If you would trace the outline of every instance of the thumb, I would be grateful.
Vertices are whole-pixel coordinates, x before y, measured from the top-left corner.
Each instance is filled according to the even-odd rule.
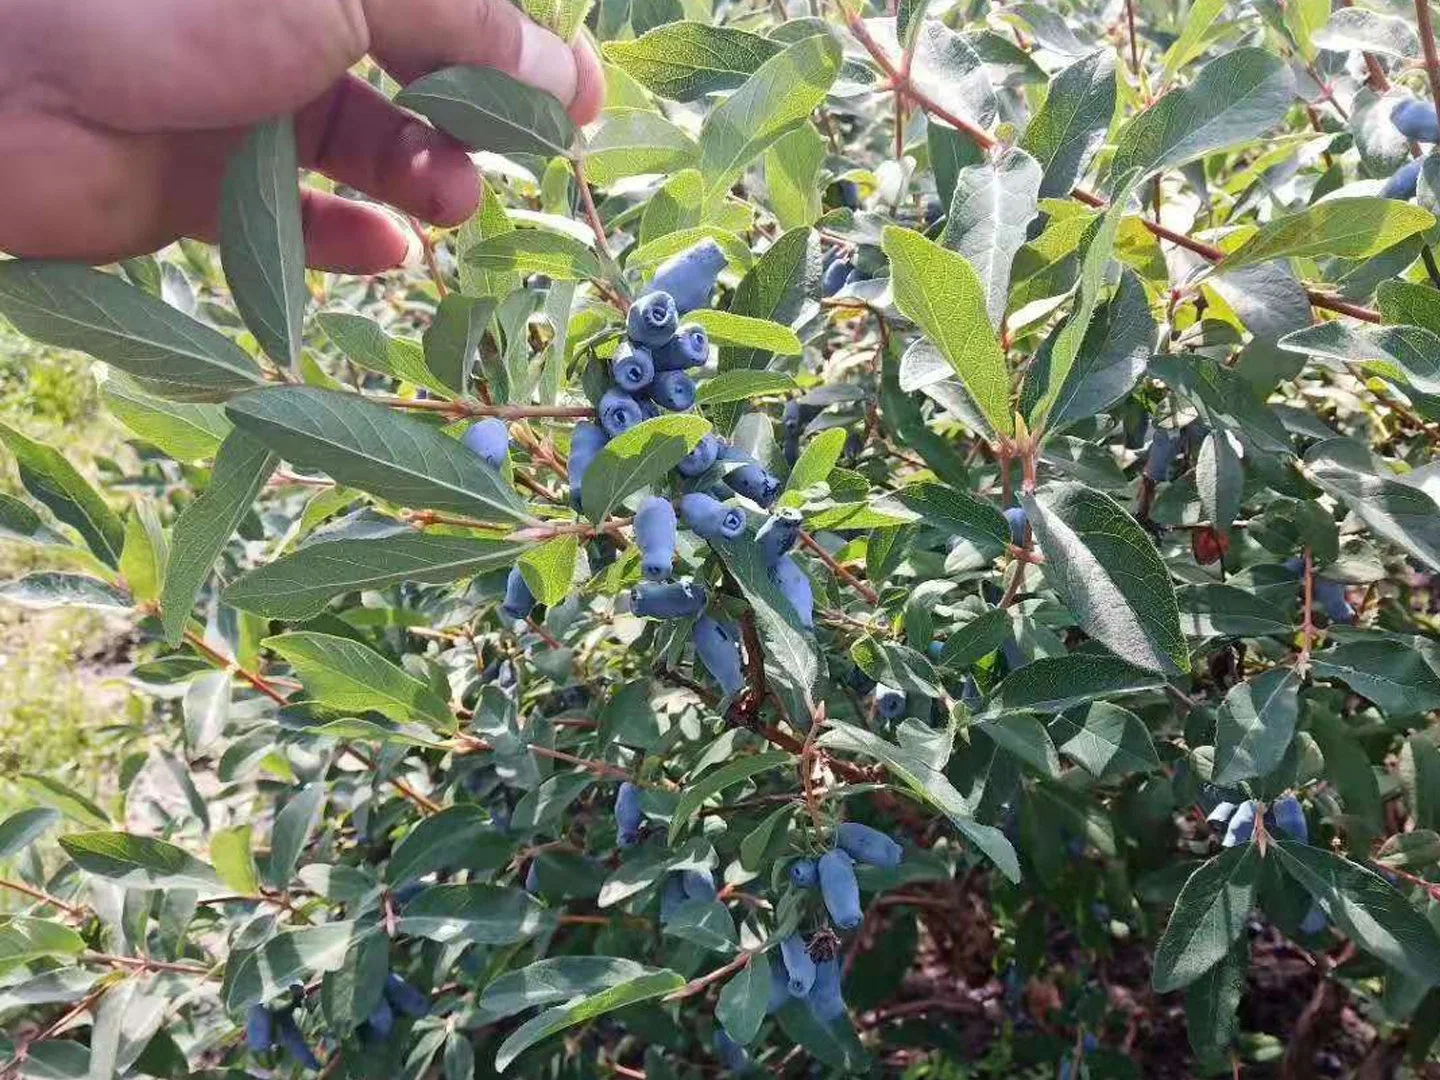
[[[580,124],[596,118],[603,98],[603,74],[590,46],[581,40],[572,46],[529,19],[508,0],[364,0],[373,53],[397,79],[407,82],[441,67],[463,64],[491,67],[554,96]]]

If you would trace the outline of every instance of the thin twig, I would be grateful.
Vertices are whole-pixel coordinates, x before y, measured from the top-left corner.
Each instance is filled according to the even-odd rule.
[[[832,573],[855,589],[871,606],[879,602],[879,595],[873,588],[861,580],[835,560],[819,543],[815,538],[805,531],[801,531],[800,540],[803,545],[820,559]]]
[[[19,882],[0,879],[0,887],[26,896],[40,903],[58,908],[71,918],[84,918],[86,914],[84,909],[68,903],[57,898],[52,895]]]

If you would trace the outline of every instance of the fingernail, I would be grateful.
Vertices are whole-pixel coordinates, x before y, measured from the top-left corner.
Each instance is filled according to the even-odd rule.
[[[516,75],[520,81],[550,94],[566,106],[570,105],[577,92],[578,76],[575,57],[570,47],[556,35],[538,25],[527,21],[522,28],[522,43]]]

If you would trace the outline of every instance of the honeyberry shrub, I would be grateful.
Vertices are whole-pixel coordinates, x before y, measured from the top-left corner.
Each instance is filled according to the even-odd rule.
[[[218,256],[196,243],[110,268],[0,262],[0,312],[32,339],[96,357],[104,400],[142,450],[132,476],[98,492],[52,447],[0,427],[29,498],[0,501],[6,537],[56,561],[0,589],[8,603],[131,611],[144,645],[132,680],[153,697],[156,721],[98,799],[40,775],[19,782],[34,804],[0,824],[10,912],[0,924],[0,1072],[23,1077],[191,1076],[246,1072],[351,1076],[682,1076],[732,1072],[1103,1077],[1423,1069],[1440,1019],[1440,752],[1428,715],[1440,705],[1432,575],[1440,565],[1440,506],[1431,455],[1440,427],[1440,286],[1431,250],[1440,193],[1430,12],[1317,4],[946,5],[801,9],[607,0],[587,15],[608,61],[609,108],[581,133],[554,102],[490,70],[445,69],[398,91],[398,100],[480,151],[488,183],[480,213],[457,233],[425,235],[428,273],[357,280],[305,274],[293,135],[285,118],[256,127],[227,167]],[[1246,971],[1279,948],[1310,958],[1319,985],[1299,1021],[1270,1032]],[[1112,974],[1139,951],[1153,987],[1117,990]],[[1334,1041],[1342,1005],[1369,1039]]]

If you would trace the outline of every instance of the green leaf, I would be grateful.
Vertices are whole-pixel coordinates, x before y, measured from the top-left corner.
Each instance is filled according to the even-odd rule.
[[[649,30],[633,41],[607,41],[602,47],[605,58],[622,69],[643,86],[662,98],[680,102],[696,101],[712,93],[736,89],[783,48],[778,42],[737,28],[709,25],[692,21],[677,21]]]
[[[975,497],[962,488],[928,481],[921,481],[902,488],[896,494],[897,500],[919,515],[924,523],[954,536],[959,536],[997,554],[1008,547],[1010,540],[1009,528],[1002,513],[991,504]]]
[[[781,1030],[791,1043],[804,1049],[826,1065],[845,1074],[864,1075],[870,1070],[871,1061],[848,1018],[841,1018],[831,1024],[819,1020],[804,1001],[790,1000],[777,1012],[776,1017]]]
[[[610,108],[601,113],[600,126],[587,140],[584,159],[586,177],[592,183],[607,187],[622,178],[652,173],[672,173],[693,165],[698,155],[698,146],[686,132],[652,109]]]
[[[760,952],[751,955],[749,962],[727,982],[721,990],[716,1006],[715,1017],[731,1038],[742,1044],[748,1044],[754,1040],[766,1015],[770,991],[770,964],[766,953]]]
[[[344,962],[339,968],[326,973],[322,981],[320,1003],[325,1019],[337,1035],[348,1033],[363,1023],[383,999],[389,971],[389,940],[382,935],[369,935],[357,941],[347,953]]]
[[[178,461],[188,463],[212,458],[232,428],[221,405],[171,401],[146,391],[139,382],[115,370],[107,370],[100,382],[100,390],[106,409],[137,436]]]
[[[1210,41],[1210,30],[1215,21],[1225,9],[1228,0],[1194,0],[1180,24],[1180,32],[1167,50],[1164,58],[1163,81],[1168,83],[1180,69],[1203,52]]]
[[[522,0],[521,7],[531,20],[545,27],[566,42],[570,42],[574,39],[591,8],[591,0]],[[447,1073],[447,1080],[457,1080],[457,1078]]]
[[[1355,51],[1367,51],[1407,59],[1417,59],[1422,55],[1419,39],[1409,19],[1357,7],[1340,7],[1333,10],[1327,23],[1312,35],[1313,44],[1319,48],[1340,52]]]
[[[125,539],[119,566],[121,575],[132,596],[138,601],[148,603],[158,599],[168,559],[168,544],[153,503],[146,500],[139,500],[132,505],[131,513],[126,523]]]
[[[310,632],[293,632],[265,639],[263,643],[291,664],[311,699],[322,707],[359,715],[371,710],[399,723],[420,721],[438,729],[452,730],[456,722],[448,704],[428,684],[417,679],[370,648],[351,639]]]
[[[1299,715],[1299,676],[1292,668],[1274,668],[1231,687],[1218,711],[1214,763],[1214,783],[1226,785],[1267,775],[1279,765],[1290,745]]]
[[[1211,153],[1256,139],[1281,123],[1295,96],[1295,81],[1285,60],[1274,52],[1258,47],[1242,47],[1222,53],[1205,66],[1189,86],[1173,90],[1122,126],[1116,136],[1116,148],[1110,175],[1120,178],[1136,168],[1144,179],[1153,171],[1175,167]]]
[[[314,782],[308,784],[289,799],[276,815],[271,832],[270,854],[266,869],[266,879],[272,887],[282,891],[288,890],[303,852],[321,819],[326,801],[327,791],[324,783]]]
[[[576,129],[560,102],[550,94],[527,85],[491,67],[461,66],[442,69],[408,84],[395,99],[398,105],[419,113],[468,146],[504,155],[534,153],[546,157],[568,155]]]
[[[41,547],[56,547],[74,549],[72,542],[59,532],[49,527],[39,513],[23,500],[11,495],[0,493],[0,540],[16,541]]]
[[[647,845],[627,858],[606,880],[597,899],[598,907],[605,908],[614,906],[656,884],[668,873],[689,870],[710,871],[716,861],[714,850],[708,840],[702,836],[692,838],[673,850],[667,846]]]
[[[247,824],[218,831],[211,838],[210,857],[218,877],[226,887],[241,895],[248,896],[258,895],[260,891],[260,877],[253,855],[251,842],[252,826]]]
[[[44,919],[13,914],[0,923],[0,967],[6,970],[23,963],[48,957],[62,957],[78,954],[85,949],[85,941],[78,933],[62,924]]]
[[[128,611],[133,609],[134,602],[130,595],[100,580],[87,575],[48,571],[29,574],[15,581],[0,583],[0,601],[28,609],[45,610],[61,607],[87,608],[99,611]]]
[[[706,183],[703,202],[711,206],[725,194],[751,161],[798,124],[804,122],[825,97],[839,70],[842,50],[833,33],[825,32],[801,39],[765,61],[733,94],[707,114],[701,129],[699,170]]]
[[[72,834],[60,838],[60,845],[68,856],[84,871],[131,888],[165,889],[188,888],[214,889],[220,884],[213,868],[176,846],[158,839],[113,831]]]
[[[1018,857],[1002,830],[975,822],[971,808],[943,772],[913,748],[897,745],[863,728],[832,720],[829,729],[816,740],[820,746],[834,750],[861,753],[880,761],[918,800],[944,813],[956,828],[993,862],[1010,881],[1020,881]]]
[[[696,404],[701,406],[749,400],[756,397],[787,393],[797,389],[797,385],[791,376],[776,372],[741,369],[723,372],[701,384],[696,393]]]
[[[451,397],[451,388],[433,373],[428,365],[425,351],[418,342],[389,336],[373,319],[345,311],[327,311],[317,314],[315,321],[328,337],[348,359],[361,367],[434,391],[442,397]]]
[[[1199,356],[1176,354],[1152,356],[1149,366],[1150,373],[1190,399],[1201,408],[1208,422],[1215,426],[1227,427],[1244,436],[1246,441],[1269,453],[1288,455],[1293,453],[1288,433],[1282,423],[1257,395],[1254,386],[1242,375],[1233,369]]]
[[[480,342],[498,304],[492,297],[475,298],[452,293],[442,299],[430,324],[423,334],[424,365],[446,391],[461,394],[469,388]]]
[[[1228,529],[1234,521],[1242,502],[1244,478],[1243,466],[1228,434],[1223,431],[1212,431],[1206,437],[1197,456],[1195,468],[1196,485],[1206,517],[1217,530]]]
[[[1050,411],[1049,426],[1052,432],[1085,420],[1109,409],[1129,392],[1143,376],[1155,342],[1157,328],[1144,287],[1137,275],[1129,269],[1122,271],[1120,283],[1114,294],[1093,313],[1069,372],[1059,387]],[[1050,363],[1059,340],[1052,336],[1050,349],[1043,348],[1026,378],[1022,406],[1028,410],[1050,384]]]
[[[1410,387],[1424,394],[1440,394],[1440,335],[1420,326],[1348,327],[1336,322],[1327,322],[1289,333],[1279,341],[1280,349],[1324,361],[1337,370],[1347,370],[1352,364],[1404,387]]]
[[[708,951],[730,955],[737,949],[737,938],[734,919],[724,905],[717,900],[691,899],[680,904],[661,930],[664,935],[674,937]]]
[[[757,754],[740,756],[706,773],[683,789],[671,818],[669,830],[669,841],[672,846],[682,837],[691,820],[707,800],[728,788],[762,773],[786,764],[791,760],[791,755],[783,751],[767,751]]]
[[[1224,959],[1244,931],[1245,922],[1254,904],[1261,863],[1258,848],[1251,843],[1227,849],[1201,866],[1189,877],[1177,898],[1169,922],[1155,952],[1152,980],[1156,992],[1164,993],[1187,986]]]
[[[1186,1026],[1190,1044],[1197,1054],[1209,1054],[1227,1049],[1238,1032],[1237,1012],[1244,992],[1250,957],[1248,941],[1236,941],[1224,958],[1188,986],[1185,1004]]]
[[[1418,715],[1440,708],[1440,658],[1429,641],[1416,638],[1407,647],[1394,637],[1377,635],[1350,639],[1312,656],[1312,666],[1316,677],[1341,680],[1357,693],[1374,702],[1389,715],[1398,718]]]
[[[550,1036],[575,1025],[624,1007],[655,999],[680,988],[686,982],[682,976],[670,970],[653,970],[600,991],[546,1010],[519,1027],[506,1038],[497,1052],[495,1068],[503,1072],[521,1053]]]
[[[444,944],[464,943],[503,945],[526,940],[555,926],[553,913],[521,889],[476,883],[435,885],[425,889],[404,907],[398,925],[400,932],[422,937]]]
[[[560,603],[571,593],[579,552],[578,538],[574,534],[557,537],[527,551],[518,562],[522,575],[537,603],[549,607]]]
[[[452,870],[471,869],[482,871],[497,869],[508,860],[514,845],[497,828],[489,813],[475,804],[460,804],[423,819],[396,845],[385,872],[385,880],[393,886],[398,886],[447,866]]]
[[[1315,443],[1305,455],[1304,472],[1310,480],[1357,515],[1379,537],[1392,543],[1433,569],[1440,569],[1440,508],[1428,494],[1417,487],[1378,473],[1365,445],[1351,439],[1337,438]]]
[[[603,277],[603,272],[599,259],[589,247],[571,237],[537,228],[533,229],[518,229],[485,239],[465,250],[464,259],[469,265],[492,274],[514,272],[544,274],[557,280],[574,280]]]
[[[511,566],[532,546],[532,542],[479,539],[423,533],[400,527],[393,535],[361,539],[318,541],[240,576],[222,595],[226,604],[273,619],[300,622],[320,614],[331,599],[347,592],[379,589],[405,580],[425,584],[442,584]]]
[[[1236,251],[1227,255],[1222,264],[1223,269],[1231,270],[1280,258],[1329,256],[1351,259],[1370,258],[1412,235],[1425,232],[1434,227],[1436,219],[1430,212],[1407,202],[1375,197],[1331,198],[1265,224]]]
[[[808,441],[791,470],[785,486],[785,494],[798,493],[793,501],[782,496],[782,505],[800,505],[799,493],[816,484],[826,481],[840,459],[846,439],[846,431],[840,428],[832,428],[819,433]]]
[[[17,430],[0,422],[0,439],[15,458],[21,481],[27,492],[51,510],[58,519],[78,531],[93,554],[108,566],[117,568],[124,541],[124,525],[101,497],[57,449],[30,439]],[[5,268],[14,263],[0,263],[0,288],[3,288]]]
[[[459,256],[459,275],[462,291],[468,296],[483,298],[501,298],[520,286],[520,276],[514,273],[491,273],[472,266],[464,258],[465,252],[483,240],[515,229],[493,185],[485,184],[482,191],[480,207],[474,216],[460,228],[456,240],[456,251]]]
[[[1049,729],[1059,751],[1079,764],[1098,779],[1135,772],[1150,772],[1158,769],[1160,764],[1149,730],[1138,716],[1126,709],[1108,702],[1096,701],[1083,708],[1063,713],[1051,722]]]
[[[221,998],[228,1011],[238,1015],[251,1005],[275,1000],[294,982],[304,983],[313,976],[340,969],[350,951],[365,938],[380,931],[377,925],[362,926],[350,920],[279,932],[259,948],[233,953],[226,969]]]
[[[1057,751],[1043,725],[1032,715],[1020,713],[1009,713],[975,723],[974,729],[986,735],[1000,747],[1031,766],[1042,776],[1054,778],[1059,777],[1060,767]]]
[[[166,640],[173,645],[181,640],[200,590],[223,549],[243,520],[279,462],[263,442],[242,429],[231,432],[218,451],[208,488],[182,512],[176,524],[162,592],[162,618]]]
[[[1078,183],[1093,156],[1102,144],[1115,112],[1117,97],[1115,53],[1108,48],[1089,54],[1058,72],[1052,79],[1044,102],[1031,119],[1018,146],[1040,163],[1043,173],[1038,193],[1041,198],[1064,197]]]
[[[799,356],[803,349],[799,338],[792,329],[774,322],[725,311],[706,309],[693,312],[685,320],[704,327],[711,342],[718,345],[743,347],[788,356]]]
[[[1035,496],[1021,496],[1031,525],[1045,559],[1045,581],[1056,590],[1083,630],[1116,654],[1146,669],[1168,673],[1189,671],[1188,647],[1180,630],[1178,606],[1168,572],[1151,538],[1113,498],[1078,484],[1054,484]]]
[[[764,172],[770,207],[783,230],[813,225],[823,211],[823,191],[818,177],[824,163],[827,149],[825,141],[812,123],[802,123],[774,143],[764,154]]]
[[[1325,849],[1287,840],[1274,845],[1286,873],[1299,882],[1328,916],[1351,940],[1386,964],[1430,985],[1440,982],[1440,936],[1433,925],[1392,886],[1378,874]]]
[[[916,323],[945,358],[995,433],[1009,436],[1015,431],[1010,399],[1010,374],[989,320],[985,287],[967,258],[944,249],[916,232],[889,226],[884,231],[884,250],[890,261],[895,303],[901,312]]]
[[[53,809],[81,825],[93,829],[109,829],[111,822],[105,811],[87,798],[53,778],[32,774],[22,774],[19,783],[20,790],[31,800]]]
[[[940,667],[963,671],[1003,646],[1012,631],[1012,620],[1006,610],[995,608],[986,611],[967,623],[952,626],[949,636],[944,643],[938,663]]]
[[[607,956],[576,955],[555,957],[535,962],[525,967],[503,973],[485,986],[476,1003],[487,1022],[501,1020],[533,1007],[554,1004],[597,993],[643,976],[660,973],[660,969],[649,968],[632,960]]]
[[[291,386],[261,390],[232,399],[226,409],[233,422],[282,457],[303,468],[322,469],[340,483],[406,506],[454,512],[490,522],[534,523],[515,491],[495,472],[462,446],[421,421],[403,416],[385,406],[346,392]]]
[[[1153,673],[1113,656],[1076,653],[1059,656],[1042,657],[1010,673],[995,690],[986,705],[985,715],[997,715],[1007,712],[1061,713],[1075,706],[1110,697],[1122,696],[1163,686],[1165,681]]]
[[[280,366],[295,369],[301,352],[303,315],[310,298],[305,278],[305,255],[294,123],[288,115],[256,124],[228,160],[224,176],[219,211],[220,255],[226,279],[239,312],[264,351]]]
[[[45,807],[32,807],[15,812],[0,822],[0,861],[4,861],[21,852],[60,821],[61,814],[56,810]]]
[[[932,698],[943,697],[939,675],[924,654],[900,644],[881,640],[867,635],[855,640],[850,649],[851,657],[867,676],[879,683]]]
[[[797,228],[781,235],[753,265],[737,286],[729,309],[731,313],[786,326],[794,326],[806,315],[808,305],[819,297],[820,278],[823,266],[818,233],[808,228]],[[721,350],[719,370],[765,368],[773,355],[766,350],[725,348]]]
[[[991,324],[998,327],[1005,314],[1012,263],[1016,252],[1026,243],[1026,230],[1036,216],[1042,175],[1040,164],[1022,149],[1012,148],[992,161],[970,166],[958,172],[941,244],[967,258],[978,275]]]
[[[117,277],[74,264],[17,260],[0,263],[0,311],[23,333],[46,344],[87,353],[133,376],[147,392],[181,401],[220,401],[262,382],[261,370],[245,351],[225,336]]]
[[[583,508],[586,516],[596,523],[603,521],[626,496],[665,477],[710,429],[710,424],[697,415],[673,414],[648,419],[609,441],[593,461],[586,473],[583,488]]]

